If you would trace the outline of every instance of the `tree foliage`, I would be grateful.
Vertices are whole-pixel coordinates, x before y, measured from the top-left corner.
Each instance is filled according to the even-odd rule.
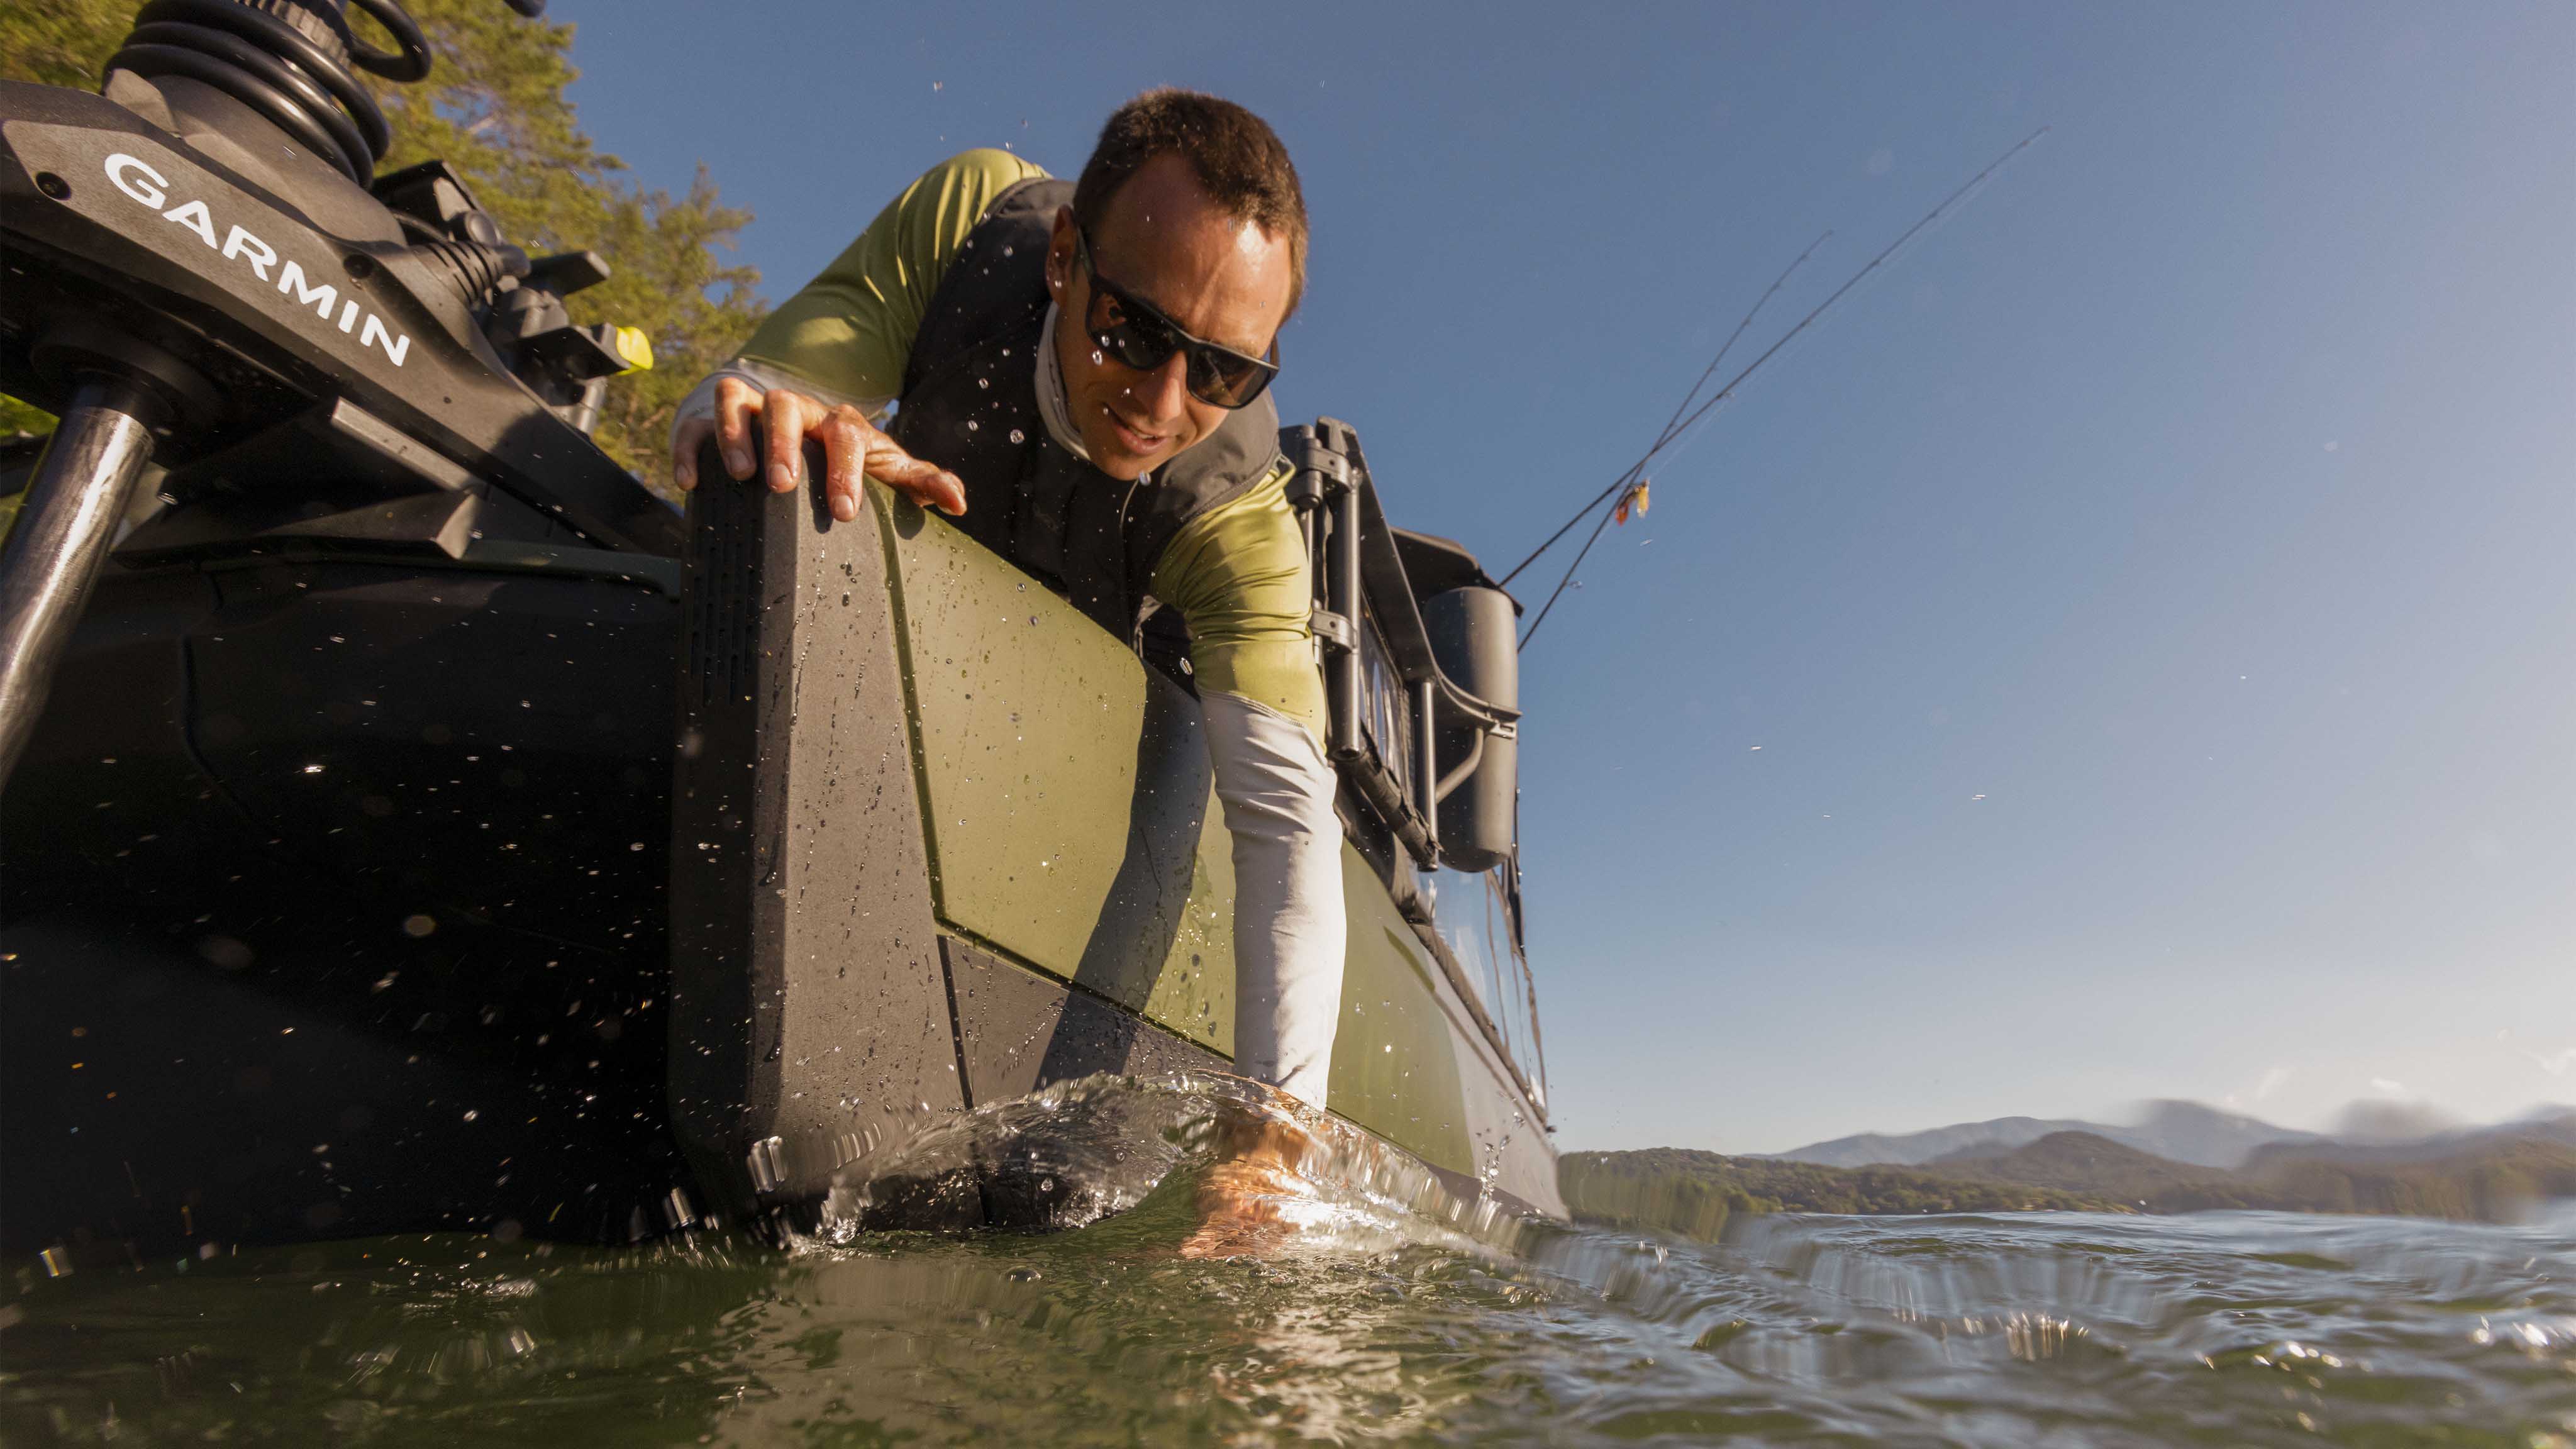
[[[725,257],[750,213],[723,205],[703,169],[683,196],[637,187],[616,157],[595,147],[564,93],[579,74],[570,61],[574,27],[523,20],[498,0],[405,0],[437,57],[430,78],[416,85],[375,87],[396,133],[382,170],[442,157],[459,169],[510,240],[534,254],[587,248],[607,258],[615,273],[608,282],[568,299],[576,321],[638,326],[651,336],[655,368],[611,381],[595,436],[604,450],[659,489],[669,488],[661,440],[680,398],[756,326],[765,309],[755,294],[758,272]],[[90,88],[131,24],[138,0],[40,0],[34,7],[0,6],[0,77]],[[0,412],[0,432],[48,427],[51,422],[21,403]],[[360,19],[360,37],[382,47],[388,40]]]
[[[39,0],[33,5],[0,8],[0,76],[14,80],[87,89],[97,86],[101,66],[129,29],[136,6],[105,0]]]

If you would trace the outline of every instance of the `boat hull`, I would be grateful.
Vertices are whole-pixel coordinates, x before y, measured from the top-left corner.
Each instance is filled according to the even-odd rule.
[[[475,564],[274,554],[110,569],[83,619],[34,740],[0,800],[0,1226],[13,1248],[93,1237],[156,1252],[196,1244],[510,1223],[592,1238],[667,1228],[662,1200],[687,1177],[664,1124],[667,760],[677,586],[492,559]]]
[[[192,1244],[451,1227],[628,1239],[692,1220],[800,1211],[867,1148],[941,1115],[1096,1071],[1226,1070],[1232,1049],[1231,861],[1187,691],[946,524],[878,491],[857,522],[837,524],[805,497],[699,494],[687,583],[664,561],[570,549],[470,550],[464,560],[295,548],[112,568],[67,659],[46,718],[0,809],[0,1227],[12,1247],[90,1236],[157,1253]],[[1331,1091],[1334,1110],[1430,1165],[1458,1194],[1561,1215],[1540,1111],[1462,989],[1357,850],[1344,853],[1351,950]]]

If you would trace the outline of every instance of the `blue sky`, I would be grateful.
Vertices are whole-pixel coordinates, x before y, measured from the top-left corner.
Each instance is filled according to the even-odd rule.
[[[1282,416],[1340,415],[1361,429],[1392,514],[1508,565],[1640,451],[1746,305],[1822,229],[1836,232],[1746,339],[1765,343],[1965,177],[2043,122],[2052,133],[1766,370],[1655,481],[1653,513],[1609,534],[1525,660],[1524,862],[1561,1145],[1749,1150],[2010,1113],[2101,1114],[2143,1096],[2193,1096],[2307,1126],[2357,1097],[2411,1097],[2479,1118],[2576,1098],[2576,96],[2576,13],[2563,5],[1370,7],[853,8],[555,0],[577,26],[583,122],[646,183],[679,188],[703,160],[728,200],[758,213],[743,250],[783,298],[927,163],[970,145],[1006,145],[1070,175],[1109,108],[1152,83],[1219,90],[1271,119],[1299,162],[1316,228],[1307,304],[1283,339]]]

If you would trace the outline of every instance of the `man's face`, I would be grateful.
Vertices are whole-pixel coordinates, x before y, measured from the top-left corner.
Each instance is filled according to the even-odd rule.
[[[1182,157],[1157,156],[1128,178],[1090,230],[1090,261],[1117,287],[1160,311],[1192,336],[1257,357],[1266,355],[1288,310],[1292,281],[1288,240],[1228,216],[1204,195]],[[1138,478],[1209,435],[1224,421],[1227,410],[1193,397],[1185,386],[1186,356],[1178,351],[1152,372],[1133,369],[1104,354],[1085,328],[1094,283],[1089,269],[1076,262],[1076,227],[1069,207],[1055,218],[1047,269],[1050,289],[1062,312],[1054,339],[1072,416],[1095,466],[1114,477]]]

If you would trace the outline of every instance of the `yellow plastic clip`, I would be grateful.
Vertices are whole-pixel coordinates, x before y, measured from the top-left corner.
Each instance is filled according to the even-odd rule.
[[[614,345],[616,353],[627,365],[621,374],[650,370],[653,366],[653,355],[649,338],[640,328],[619,326],[614,329]]]

